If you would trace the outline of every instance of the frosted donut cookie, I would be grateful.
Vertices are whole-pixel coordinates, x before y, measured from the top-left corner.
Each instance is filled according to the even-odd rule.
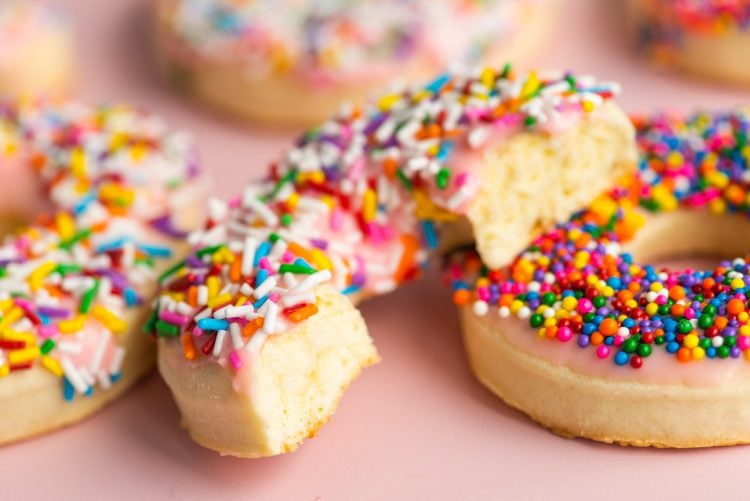
[[[460,253],[449,260],[449,276],[460,312],[469,362],[478,379],[493,392],[555,433],[627,445],[665,447],[703,447],[750,443],[750,427],[746,418],[750,411],[750,331],[748,265],[747,257],[750,174],[747,164],[750,110],[744,108],[733,112],[682,117],[661,114],[636,123],[641,157],[639,177],[603,195],[569,220],[539,237],[506,268],[490,270],[472,253]],[[705,269],[660,267],[647,264],[652,259],[699,257],[721,257],[721,263]]]
[[[326,2],[294,0],[281,9],[275,1],[181,0],[158,0],[157,5],[157,48],[161,66],[168,77],[191,94],[215,108],[240,118],[265,123],[296,125],[309,125],[322,121],[344,101],[361,102],[373,92],[397,79],[406,82],[424,80],[454,63],[502,62],[521,59],[540,43],[551,15],[547,0],[450,0],[438,2],[426,0],[338,0]]]
[[[265,180],[249,185],[242,194],[226,201],[212,200],[205,230],[191,234],[192,253],[161,278],[162,293],[149,325],[159,337],[159,367],[176,400],[190,434],[198,443],[224,453],[248,458],[290,452],[329,419],[344,388],[377,356],[360,316],[346,296],[355,301],[390,291],[419,274],[432,253],[477,236],[489,259],[502,265],[526,245],[532,233],[568,216],[578,203],[585,204],[636,164],[633,125],[611,101],[616,85],[563,73],[515,75],[507,68],[489,68],[467,75],[444,74],[427,85],[384,96],[362,108],[348,108],[302,136],[270,168]]]
[[[18,0],[3,0],[0,4],[0,98],[11,98],[19,96],[58,96],[67,94],[71,86],[74,55],[72,29],[68,17],[60,8],[45,0],[34,1]]]
[[[745,85],[750,84],[750,69],[744,61],[750,48],[750,3],[744,0],[735,1],[713,0],[630,0],[630,15],[632,27],[638,48],[650,59],[659,65],[679,68],[698,75]]]
[[[1,196],[32,207],[51,207],[27,226],[3,239],[0,250],[0,444],[27,438],[80,421],[120,395],[155,365],[155,345],[141,330],[155,288],[156,276],[184,244],[184,231],[194,228],[198,219],[194,208],[198,193],[194,149],[186,134],[171,132],[158,118],[121,106],[94,108],[73,103],[53,104],[23,104],[0,110],[0,150]]]

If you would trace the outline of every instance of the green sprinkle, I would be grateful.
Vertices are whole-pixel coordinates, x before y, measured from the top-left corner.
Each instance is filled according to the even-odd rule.
[[[536,119],[532,116],[529,115],[524,118],[524,125],[527,127],[531,127],[535,125],[536,123]]]
[[[155,328],[157,335],[167,337],[174,337],[179,335],[180,331],[179,326],[166,322],[162,320],[155,321]]]
[[[450,179],[451,171],[443,166],[439,171],[436,177],[436,183],[439,189],[443,190],[447,187],[449,179]]]
[[[413,187],[412,188],[412,183],[404,173],[399,169],[396,172],[396,176],[403,186],[407,191],[412,191]]]
[[[78,265],[74,264],[67,264],[63,263],[56,266],[55,271],[61,275],[65,275],[69,273],[77,273],[81,271],[82,267]]]
[[[158,320],[159,310],[156,306],[151,312],[149,317],[143,326],[142,331],[147,334],[151,334],[155,333],[156,329],[156,325]]]
[[[217,251],[223,247],[225,247],[225,244],[218,244],[213,246],[205,247],[197,251],[196,254],[198,258],[201,258],[207,255],[213,254]]]
[[[277,182],[271,192],[267,195],[261,197],[261,200],[265,202],[272,199],[280,192],[284,185],[292,181],[296,178],[298,172],[297,169],[292,169],[285,173]]]
[[[98,279],[96,279],[92,287],[87,291],[83,294],[79,307],[79,313],[85,314],[88,313],[91,307],[92,303],[98,292],[100,283]]]
[[[280,221],[283,226],[287,227],[291,225],[293,221],[293,217],[290,213],[286,213],[281,216]]]
[[[47,339],[42,345],[40,348],[40,352],[44,355],[46,355],[52,351],[54,349],[55,345],[55,341],[51,339]]]
[[[281,237],[276,233],[274,232],[269,234],[268,238],[267,238],[269,242],[273,244],[276,243]]]
[[[512,65],[510,63],[506,63],[503,67],[500,77],[504,79],[508,77],[512,69]]]
[[[148,256],[142,256],[144,257],[139,257],[135,259],[135,263],[138,264],[144,264],[148,266],[153,268],[155,263],[154,259],[152,257]]]
[[[183,260],[173,265],[166,270],[158,277],[157,281],[160,283],[165,280],[185,266],[185,261]]]
[[[295,274],[312,274],[317,273],[315,269],[303,265],[295,264],[282,264],[279,268],[279,273],[285,273],[287,272]]]
[[[65,250],[70,250],[74,245],[87,238],[92,234],[92,230],[89,228],[79,231],[69,239],[64,241],[59,244],[59,247]]]

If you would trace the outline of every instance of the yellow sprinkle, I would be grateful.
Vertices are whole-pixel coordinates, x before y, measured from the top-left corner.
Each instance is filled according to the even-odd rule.
[[[311,250],[311,252],[314,264],[316,265],[318,269],[324,269],[333,270],[333,264],[327,256],[322,250],[316,248]]]
[[[0,301],[0,313],[1,311],[4,316],[10,309],[10,308],[14,306],[14,300],[10,298]]]
[[[58,329],[61,333],[66,334],[70,334],[75,333],[83,329],[85,324],[86,316],[84,315],[77,315],[71,319],[64,320],[58,323]]]
[[[55,216],[55,221],[58,233],[59,233],[62,240],[66,240],[71,237],[72,237],[75,232],[75,223],[72,217],[66,212],[58,212]]]
[[[528,97],[532,94],[536,92],[540,85],[540,82],[536,73],[537,72],[529,72],[528,78],[525,82],[520,93],[521,97]]]
[[[691,350],[692,358],[695,360],[700,360],[704,358],[705,356],[705,351],[702,347],[698,346]]]
[[[31,272],[27,280],[28,284],[32,291],[36,291],[42,286],[42,282],[44,278],[52,272],[56,267],[55,263],[51,261],[47,261],[41,265]]]
[[[583,100],[581,103],[582,108],[584,112],[588,113],[592,112],[595,108],[595,106],[593,102],[589,100]]]
[[[137,144],[132,146],[130,151],[132,159],[136,162],[140,162],[146,155],[148,149],[142,144]]]
[[[375,191],[368,187],[364,194],[363,200],[362,215],[363,219],[367,222],[372,221],[375,217],[377,209],[377,197]]]
[[[70,164],[71,171],[74,176],[79,179],[84,179],[86,176],[86,158],[85,153],[81,147],[72,150],[71,155]]]
[[[53,374],[58,377],[63,377],[63,371],[61,366],[59,362],[55,359],[49,356],[41,356],[41,365],[47,369]]]
[[[416,214],[419,219],[428,219],[432,221],[443,222],[449,222],[456,221],[459,217],[454,213],[449,211],[434,204],[432,200],[424,190],[416,189],[411,193],[416,204]]]
[[[221,263],[231,264],[235,259],[234,255],[228,248],[224,247],[215,252],[212,257],[213,262],[217,264],[223,264]]]
[[[127,141],[127,135],[121,132],[116,132],[111,135],[110,142],[110,150],[116,150],[120,148],[125,145]]]
[[[235,302],[235,306],[240,306],[244,305],[247,301],[249,299],[245,296],[241,295],[240,294]]]
[[[292,192],[285,202],[288,207],[293,211],[296,207],[299,201],[299,194],[295,192]]]
[[[379,108],[383,111],[388,111],[400,98],[400,94],[390,94],[382,97],[378,102]]]
[[[226,293],[213,297],[207,301],[207,306],[211,308],[215,308],[229,303],[232,301],[232,295],[229,293]]]
[[[495,77],[494,71],[490,67],[486,67],[481,74],[480,79],[484,86],[488,88],[492,88],[494,83]]]
[[[92,316],[108,329],[116,334],[120,334],[126,331],[127,327],[127,323],[106,307],[99,305],[95,305],[91,311]]]
[[[220,285],[219,281],[217,277],[212,275],[207,278],[206,282],[208,297],[211,298],[217,295],[219,291],[219,287]]]
[[[24,364],[37,358],[40,356],[40,351],[39,347],[32,347],[16,350],[9,351],[7,355],[9,364],[12,365],[17,365]]]
[[[24,342],[27,346],[31,346],[36,343],[36,339],[35,335],[29,332],[20,332],[10,329],[5,329],[0,335],[0,339],[8,341],[19,341]]]
[[[2,320],[0,320],[0,331],[5,329],[12,325],[17,321],[21,319],[23,315],[23,310],[17,307],[13,307],[7,314],[3,316]]]
[[[697,347],[699,343],[699,339],[697,335],[691,333],[691,334],[686,335],[683,342],[685,347],[689,348],[693,348]]]
[[[7,376],[10,372],[10,367],[7,365],[4,365],[0,366],[0,377],[2,377]],[[748,352],[746,351],[745,353],[747,354]]]

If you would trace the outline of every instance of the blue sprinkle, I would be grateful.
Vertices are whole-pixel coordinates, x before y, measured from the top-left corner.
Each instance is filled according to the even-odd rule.
[[[170,248],[166,247],[146,244],[139,244],[138,246],[140,250],[150,256],[163,257],[167,258],[171,256],[172,252]]]
[[[351,285],[342,290],[343,295],[349,295],[359,291],[361,287],[357,285]]]
[[[229,324],[227,320],[210,318],[205,318],[198,320],[197,325],[200,329],[205,330],[224,330],[228,329]]]
[[[263,306],[268,299],[269,298],[268,295],[265,295],[253,304],[253,308],[256,310]]]
[[[263,257],[267,256],[271,249],[271,244],[267,240],[260,244],[260,245],[256,251],[253,262],[253,266],[255,267],[259,266],[259,262]]]
[[[84,396],[89,397],[91,397],[93,394],[93,386],[89,386],[85,393],[84,392]]]
[[[122,237],[106,243],[99,245],[94,252],[101,253],[113,250],[120,249],[130,238]]]
[[[63,396],[66,401],[72,401],[75,395],[75,391],[72,385],[67,378],[63,377]]]
[[[313,267],[307,262],[302,258],[298,258],[292,263],[295,265],[299,266],[303,266],[309,269],[313,269]]]
[[[261,285],[268,277],[269,273],[266,269],[259,269],[256,276],[255,283],[255,287],[257,287]]]
[[[437,249],[438,244],[438,239],[436,230],[435,226],[433,222],[429,220],[421,220],[422,231],[425,239],[426,246],[431,250]]]
[[[124,296],[127,306],[132,307],[132,306],[136,306],[138,303],[138,297],[136,292],[131,288],[128,288],[124,290]]]
[[[90,204],[96,200],[96,196],[91,192],[84,196],[78,204],[74,205],[73,210],[74,215],[78,216],[82,214],[87,209]]]
[[[620,351],[615,355],[614,360],[616,364],[621,366],[627,364],[629,359],[629,358],[628,354],[623,351]]]
[[[437,93],[443,88],[450,78],[450,74],[443,74],[438,77],[429,83],[425,88],[428,91],[432,93]]]
[[[111,375],[110,377],[110,381],[113,383],[114,383],[118,382],[121,378],[122,375],[121,372],[117,372],[117,373]]]

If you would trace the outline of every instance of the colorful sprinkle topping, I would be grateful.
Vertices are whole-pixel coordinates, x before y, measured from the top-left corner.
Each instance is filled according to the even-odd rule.
[[[684,36],[690,32],[706,36],[713,36],[750,28],[750,3],[746,0],[639,0],[642,16],[638,22],[638,42],[640,47],[659,62],[669,63],[684,44]]]
[[[279,8],[278,2],[270,0],[236,2],[231,0],[162,0],[161,20],[170,29],[174,40],[167,48],[178,58],[191,65],[202,59],[231,61],[249,68],[248,74],[261,78],[270,73],[294,72],[321,83],[337,78],[367,77],[379,72],[393,73],[392,61],[408,59],[418,53],[434,60],[434,67],[445,67],[458,61],[475,62],[497,41],[513,32],[519,16],[516,11],[525,3],[520,0],[449,0],[438,2],[426,0],[383,0],[376,2],[357,0],[336,0],[324,2],[297,1],[287,2],[286,8]],[[468,28],[460,30],[453,29],[456,23],[462,23]]]
[[[750,263],[742,258],[722,262],[713,270],[670,270],[637,263],[621,246],[632,239],[644,222],[645,212],[667,212],[679,209],[708,210],[716,214],[749,213],[750,107],[729,113],[697,114],[687,118],[671,115],[657,115],[648,120],[635,119],[641,160],[638,178],[602,196],[568,222],[539,237],[507,270],[487,270],[473,251],[459,253],[449,259],[448,268],[456,305],[471,305],[475,314],[486,315],[493,307],[502,318],[513,316],[526,321],[540,338],[577,343],[581,348],[594,350],[599,359],[610,359],[616,364],[640,368],[655,349],[662,349],[682,362],[697,360],[750,358]]]
[[[40,365],[62,380],[65,400],[72,400],[76,394],[90,394],[96,384],[105,390],[119,378],[125,351],[117,340],[128,328],[125,316],[128,309],[143,304],[146,295],[154,294],[153,280],[159,262],[171,256],[176,237],[183,236],[173,225],[173,210],[178,210],[188,180],[196,176],[195,155],[188,136],[169,132],[159,119],[122,106],[92,108],[72,103],[53,105],[26,103],[0,110],[0,170],[5,170],[4,178],[36,176],[58,212],[41,215],[35,223],[6,239],[0,247],[0,376]]]
[[[319,127],[306,132],[279,162],[272,164],[266,181],[249,185],[242,196],[226,201],[212,200],[209,206],[210,217],[204,231],[191,234],[192,255],[162,277],[163,296],[149,326],[160,336],[181,336],[186,359],[194,359],[201,352],[240,369],[246,354],[256,353],[267,336],[276,334],[317,312],[314,287],[327,281],[344,293],[368,295],[388,292],[415,275],[427,263],[428,250],[438,247],[438,225],[453,220],[469,206],[479,184],[472,165],[456,160],[455,150],[476,149],[521,130],[554,131],[588,113],[617,92],[617,86],[561,73],[543,75],[532,72],[519,78],[507,66],[499,70],[487,68],[469,75],[443,75],[427,85],[383,96],[363,109],[349,107]]]

